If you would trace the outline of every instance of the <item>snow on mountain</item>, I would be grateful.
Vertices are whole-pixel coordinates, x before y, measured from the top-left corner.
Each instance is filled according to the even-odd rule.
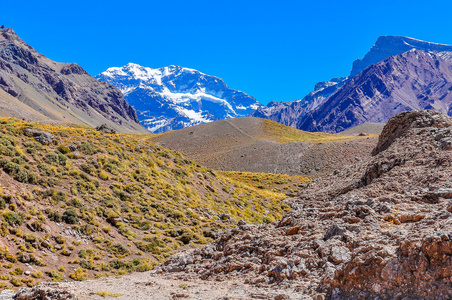
[[[367,122],[380,123],[386,122],[393,116],[401,111],[422,110],[429,109],[439,111],[445,114],[452,115],[452,60],[451,62],[452,52],[428,52],[421,50],[413,49],[401,54],[391,56],[380,62],[370,66],[347,82],[341,89],[316,109],[310,112],[296,124],[297,128],[309,131],[321,131],[336,133]]]
[[[133,106],[137,112],[140,122],[149,130],[155,133],[178,129],[218,120],[237,117],[246,116],[262,105],[254,98],[240,91],[230,89],[221,78],[205,74],[196,70],[173,65],[156,69],[144,67],[134,63],[130,63],[122,67],[111,67],[95,77],[98,79],[113,84],[121,90],[129,104]]]
[[[345,77],[331,79],[330,81],[320,82],[315,85],[314,91],[311,92],[302,99],[288,102],[274,103],[270,103],[265,107],[261,107],[250,115],[257,117],[266,118],[290,126],[306,130],[329,130],[333,132],[338,129],[307,125],[308,123],[303,121],[312,117],[309,115],[317,110],[325,109],[330,110],[336,107],[331,107],[327,108],[324,104],[332,97],[337,94],[356,76],[368,68],[392,56],[399,55],[414,49],[423,51],[427,53],[430,52],[438,53],[438,57],[448,61],[452,61],[452,45],[448,45],[428,42],[408,37],[394,36],[380,36],[375,43],[362,59],[358,59],[353,62],[353,66],[349,76]],[[323,120],[315,120],[320,124],[324,124]],[[346,122],[342,122],[338,128],[347,124]],[[323,114],[318,113],[314,115],[322,116]],[[388,120],[387,116],[383,120]],[[333,122],[331,119],[327,122]],[[305,127],[299,127],[304,124]]]

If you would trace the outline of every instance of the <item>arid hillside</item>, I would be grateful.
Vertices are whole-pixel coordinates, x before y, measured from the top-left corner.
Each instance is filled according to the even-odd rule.
[[[264,119],[249,117],[244,117],[213,122],[153,136],[151,140],[157,144],[183,153],[187,157],[213,169],[240,171],[288,174],[292,175],[305,174],[310,176],[317,175],[340,167],[345,163],[351,163],[368,155],[377,142],[374,128],[371,135],[361,136],[356,136],[335,135],[323,133],[312,133],[303,131]]]
[[[134,271],[146,271],[181,249],[199,246],[213,240],[219,231],[236,226],[237,222],[272,223],[290,209],[283,201],[288,193],[293,193],[310,180],[303,177],[292,177],[287,175],[255,174],[216,171],[203,167],[175,152],[149,142],[149,135],[109,134],[83,127],[66,127],[27,122],[11,118],[0,118],[0,288],[11,287],[32,286],[41,281],[83,280],[112,275],[119,275]]]

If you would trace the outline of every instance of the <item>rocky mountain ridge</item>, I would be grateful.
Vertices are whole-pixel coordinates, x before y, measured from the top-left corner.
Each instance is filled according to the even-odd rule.
[[[118,131],[123,132],[135,132],[146,133],[145,129],[140,125],[135,111],[124,99],[120,91],[112,85],[99,81],[89,75],[85,70],[75,63],[57,63],[45,57],[23,41],[11,28],[0,28],[0,101],[1,115],[21,118],[34,121],[68,123],[73,123],[91,126],[95,127],[103,123],[107,123]]]
[[[437,53],[452,50],[452,46],[427,42],[407,37],[393,36],[380,36],[370,50],[363,58],[355,61],[349,76],[336,79],[330,81],[317,83],[314,90],[302,99],[290,102],[270,103],[265,107],[258,108],[251,116],[266,118],[290,126],[305,130],[310,126],[300,127],[306,117],[310,114],[317,110],[317,114],[321,114],[326,107],[318,108],[321,106],[348,84],[348,89],[351,89],[349,82],[362,71],[367,68],[394,55],[399,55],[412,49],[422,50],[427,52],[431,51]],[[329,132],[337,132],[349,128],[349,127],[333,129],[328,127]],[[323,126],[318,126],[315,130],[324,131]],[[386,122],[389,118],[383,118],[380,122]],[[357,122],[347,126],[352,126],[357,125]],[[397,112],[393,112],[389,117],[393,116]],[[323,122],[319,118],[316,122]],[[359,87],[356,87],[357,92],[359,93]],[[366,122],[373,122],[369,120]]]
[[[297,123],[296,127],[308,131],[316,131],[339,132],[363,123],[369,122],[384,123],[395,114],[403,111],[433,109],[450,115],[452,111],[452,66],[451,61],[446,59],[449,52],[433,53],[414,49],[402,54],[392,56],[367,68],[349,81],[337,92],[315,110],[309,113]]]
[[[352,78],[368,67],[381,61],[389,57],[406,52],[412,49],[422,50],[428,52],[430,51],[435,52],[452,51],[452,45],[441,44],[424,41],[408,37],[398,36],[380,36],[375,43],[362,59],[358,59],[353,62],[353,66],[349,78]]]
[[[122,91],[129,104],[136,109],[140,122],[152,132],[156,133],[188,127],[213,121],[243,116],[246,116],[262,105],[256,99],[242,92],[230,89],[221,78],[205,74],[196,70],[173,65],[157,69],[149,68],[130,63],[122,67],[116,67],[110,68],[95,77],[101,80],[113,84]]]

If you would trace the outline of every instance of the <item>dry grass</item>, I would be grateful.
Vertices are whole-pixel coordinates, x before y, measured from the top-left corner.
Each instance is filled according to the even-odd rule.
[[[119,297],[125,294],[121,293],[115,293],[108,291],[99,291],[94,293],[97,295],[99,295],[103,297]]]
[[[265,133],[264,137],[270,139],[275,139],[279,143],[307,142],[314,143],[322,143],[337,142],[348,141],[365,138],[378,136],[378,134],[374,134],[365,136],[352,136],[337,134],[331,134],[320,132],[307,132],[272,121],[265,119],[263,121],[263,129]]]

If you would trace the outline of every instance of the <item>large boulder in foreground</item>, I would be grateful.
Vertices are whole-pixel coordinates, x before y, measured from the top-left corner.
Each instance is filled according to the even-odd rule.
[[[420,111],[403,112],[396,115],[388,121],[380,135],[379,141],[372,153],[373,156],[385,150],[398,138],[405,135],[410,128],[422,128],[426,127],[437,128],[443,128],[452,126],[451,118],[439,112],[428,110]]]

